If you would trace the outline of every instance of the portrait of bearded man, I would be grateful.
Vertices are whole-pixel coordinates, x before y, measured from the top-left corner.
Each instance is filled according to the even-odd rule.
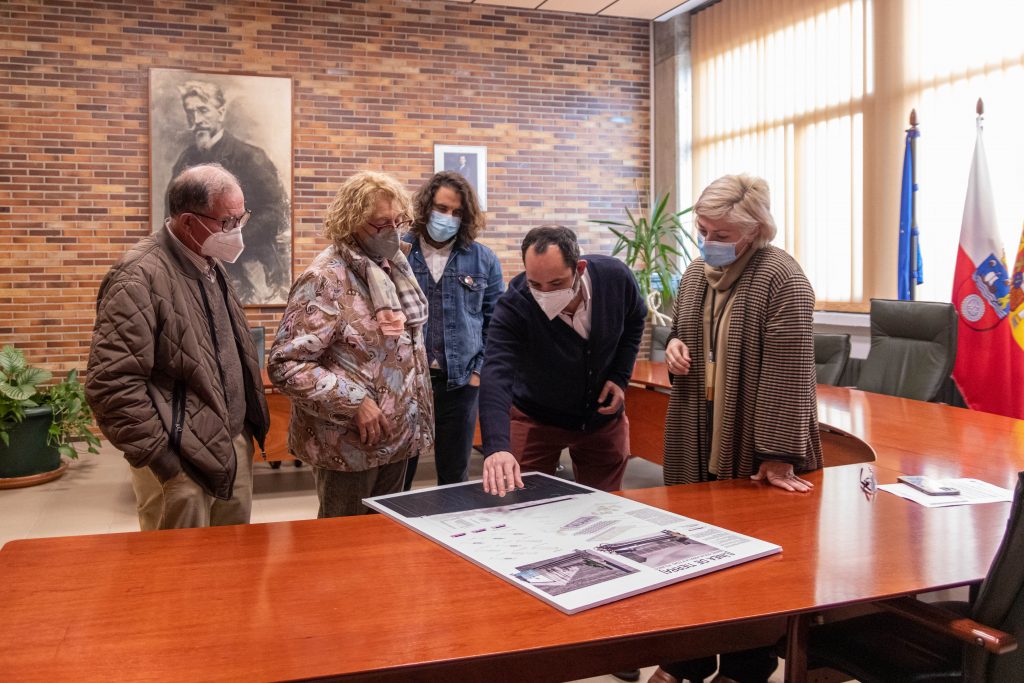
[[[260,81],[287,81],[290,92],[290,80],[245,76],[218,76],[167,70],[153,70],[173,74],[176,78],[162,82],[162,106],[171,107],[170,97],[175,96],[179,113],[168,112],[162,129],[179,141],[177,155],[165,174],[169,180],[188,168],[207,163],[218,163],[238,178],[251,216],[243,232],[244,250],[234,263],[223,263],[243,305],[285,304],[291,283],[291,230],[290,183],[283,182],[278,166],[260,143],[260,133],[275,128],[270,122],[281,117],[265,118],[280,98],[270,98],[269,106],[242,110],[248,103],[261,100],[252,87]],[[289,120],[287,130],[290,145],[290,93],[283,105],[287,108]],[[164,216],[154,214],[154,224]],[[154,172],[153,180],[156,191],[157,176]],[[168,130],[173,120],[175,131]],[[155,169],[157,160],[155,151],[153,159]]]

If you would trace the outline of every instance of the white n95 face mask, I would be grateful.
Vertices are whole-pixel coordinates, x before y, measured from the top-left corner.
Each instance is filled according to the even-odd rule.
[[[532,295],[549,320],[552,320],[559,315],[572,300],[575,296],[577,292],[577,286],[579,281],[577,276],[574,280],[573,284],[570,288],[557,290],[546,292],[542,292],[532,287],[529,288]]]
[[[234,263],[238,258],[244,249],[244,244],[241,227],[225,232],[214,232],[201,244],[201,253],[206,256],[218,259],[228,263]]]

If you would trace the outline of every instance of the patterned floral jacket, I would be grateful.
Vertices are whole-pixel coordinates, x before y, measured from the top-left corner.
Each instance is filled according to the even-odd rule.
[[[366,283],[359,277],[362,255],[345,246],[332,245],[320,253],[292,287],[289,301],[269,357],[268,370],[272,383],[292,400],[292,412],[289,430],[289,448],[300,460],[322,468],[344,471],[363,471],[415,456],[433,455],[433,405],[422,325],[408,326],[400,336],[384,336],[375,320]],[[370,448],[361,444],[354,418],[357,408],[368,394],[377,404],[391,425],[391,434]],[[400,255],[393,267],[409,269],[408,261]]]

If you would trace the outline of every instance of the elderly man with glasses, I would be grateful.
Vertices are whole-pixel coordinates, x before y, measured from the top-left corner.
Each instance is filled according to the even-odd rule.
[[[112,268],[101,284],[86,381],[86,395],[102,431],[129,461],[142,530],[248,523],[251,509],[253,437],[262,445],[270,422],[256,352],[243,308],[224,270],[223,262],[235,262],[244,248],[242,230],[251,216],[236,178],[218,164],[191,167],[172,180],[168,194],[169,215],[163,229],[141,240]]]

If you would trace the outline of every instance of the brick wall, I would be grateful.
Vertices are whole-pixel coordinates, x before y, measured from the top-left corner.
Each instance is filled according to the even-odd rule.
[[[344,176],[367,167],[392,172],[413,190],[433,173],[433,143],[487,146],[488,153],[488,229],[481,239],[501,256],[507,278],[521,269],[517,246],[526,229],[543,222],[561,222],[578,229],[585,251],[610,252],[612,241],[605,229],[587,224],[590,218],[617,218],[647,185],[649,168],[649,35],[647,22],[421,0],[372,0],[368,2],[107,2],[10,0],[0,5],[0,341],[24,348],[31,360],[56,370],[85,366],[98,284],[115,258],[149,231],[148,69],[160,67],[292,77],[294,97],[293,273],[298,274],[324,244],[317,234],[324,211]],[[266,325],[273,336],[282,308],[250,308],[250,323]]]

